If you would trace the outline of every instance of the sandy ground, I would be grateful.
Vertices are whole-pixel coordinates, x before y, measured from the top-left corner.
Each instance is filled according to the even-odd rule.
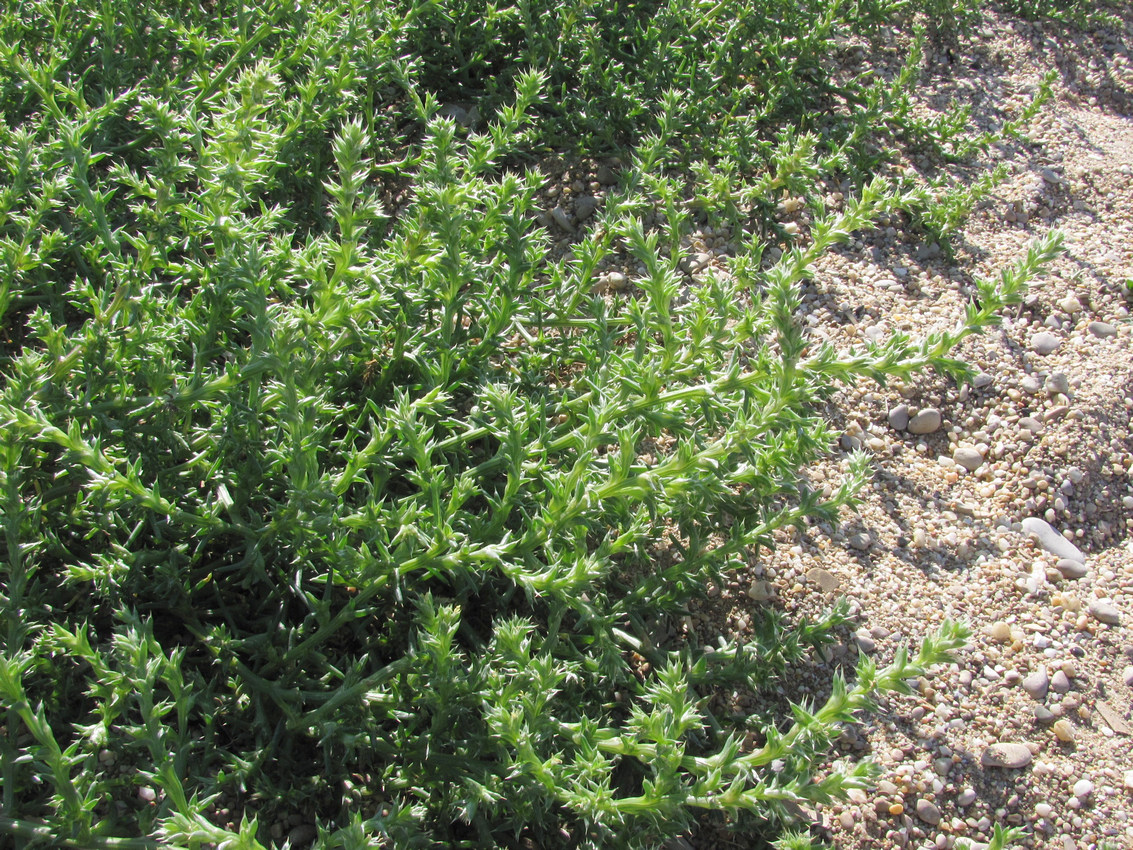
[[[1133,100],[1133,14],[1127,14],[1123,32],[1075,30],[988,16],[969,49],[941,48],[927,56],[923,109],[942,109],[953,97],[972,105],[975,123],[993,126],[1026,103],[1047,70],[1057,68],[1051,103],[1028,129],[1029,140],[997,147],[992,154],[1009,176],[963,228],[954,258],[885,230],[826,259],[808,303],[814,333],[849,343],[903,328],[917,335],[953,324],[977,275],[993,275],[1022,255],[1030,241],[1053,227],[1065,233],[1066,252],[1003,327],[966,343],[961,355],[982,370],[975,384],[961,387],[931,375],[887,390],[867,385],[845,391],[831,412],[844,429],[842,449],[864,448],[874,453],[876,473],[861,511],[836,529],[814,527],[789,539],[751,575],[741,576],[723,596],[739,612],[752,583],[761,582],[791,612],[817,611],[841,594],[849,598],[861,625],[851,643],[832,654],[826,668],[850,662],[860,647],[884,662],[947,617],[968,622],[975,634],[958,662],[918,681],[916,695],[889,699],[878,714],[844,735],[840,757],[870,756],[883,768],[877,788],[814,813],[814,830],[837,848],[949,847],[988,842],[994,823],[1017,825],[1026,832],[1020,846],[1064,850],[1133,847],[1133,537],[1133,438],[1129,432],[1133,398]],[[814,473],[817,486],[837,480],[841,457]],[[1036,540],[1039,519],[1072,547]],[[925,409],[929,433],[904,421]],[[997,755],[1014,754],[1013,766],[997,766]],[[816,684],[831,671],[817,669]]]

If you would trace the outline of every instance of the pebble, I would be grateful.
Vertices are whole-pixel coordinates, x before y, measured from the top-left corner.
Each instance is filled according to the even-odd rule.
[[[1058,719],[1053,726],[1053,731],[1058,740],[1065,743],[1073,743],[1075,739],[1075,733],[1073,725],[1067,719]]]
[[[942,423],[942,418],[939,410],[932,408],[927,408],[920,411],[908,421],[907,430],[914,435],[925,435],[933,433],[939,429]]]
[[[588,219],[597,209],[599,205],[599,201],[595,198],[588,195],[578,197],[575,203],[575,217],[580,221]]]
[[[1039,705],[1034,708],[1033,715],[1036,721],[1041,724],[1046,724],[1050,723],[1055,719],[1055,715],[1045,706]]]
[[[1090,602],[1088,606],[1088,610],[1091,616],[1100,622],[1110,625],[1119,625],[1121,621],[1121,615],[1117,608],[1110,603],[1103,600],[1095,599]]]
[[[1052,395],[1060,394],[1069,395],[1070,391],[1069,379],[1064,372],[1054,372],[1049,375],[1044,383],[1045,390]]]
[[[1129,666],[1126,666],[1123,671],[1123,680],[1127,686],[1133,688],[1133,665]]]
[[[1070,409],[1068,405],[1062,404],[1054,407],[1046,411],[1043,415],[1043,422],[1059,421],[1068,414]]]
[[[909,406],[906,404],[900,404],[893,408],[888,413],[888,420],[891,427],[896,430],[901,431],[905,430],[909,422],[910,418]]]
[[[145,802],[150,803],[154,802],[156,798],[156,791],[151,787],[147,786],[143,786],[138,789],[137,796]]]
[[[1049,684],[1050,690],[1063,695],[1069,691],[1071,686],[1069,678],[1063,670],[1058,670],[1050,679]]]
[[[625,288],[628,279],[624,273],[616,271],[611,271],[605,276],[605,280],[608,286],[613,289],[618,290]]]
[[[1023,531],[1035,536],[1042,548],[1061,558],[1076,560],[1085,563],[1085,556],[1076,546],[1065,538],[1046,521],[1035,517],[1028,517],[1022,520]]]
[[[1041,701],[1046,697],[1050,681],[1049,677],[1045,668],[1041,667],[1023,679],[1021,683],[1023,690],[1036,700]]]
[[[1031,349],[1042,356],[1048,355],[1057,350],[1061,343],[1058,337],[1048,332],[1038,332],[1031,337]]]
[[[1088,329],[1091,334],[1098,338],[1106,338],[1114,336],[1118,333],[1117,328],[1108,323],[1099,321],[1093,321],[1088,324]]]
[[[565,230],[573,230],[573,224],[569,214],[560,206],[555,206],[551,212],[551,216],[556,225]]]
[[[1035,435],[1039,434],[1043,429],[1043,425],[1041,421],[1032,417],[1021,417],[1018,423],[1019,427]]]
[[[767,581],[757,581],[752,583],[747,592],[748,596],[753,600],[759,602],[770,600],[774,594],[771,586]]]
[[[989,633],[993,640],[1002,643],[1006,643],[1012,640],[1010,625],[1003,621],[997,621],[989,628]]]
[[[988,746],[981,757],[981,764],[986,767],[998,767],[1012,769],[1022,768],[1030,764],[1033,757],[1030,749],[1027,745],[1018,743],[999,743]]]
[[[971,805],[977,798],[977,794],[975,790],[969,787],[964,789],[963,789],[957,797],[956,802],[959,807],[965,808]]]
[[[840,584],[840,580],[830,572],[824,569],[815,567],[809,570],[806,574],[807,579],[818,586],[821,590],[828,593],[837,590]]]
[[[862,627],[855,632],[855,640],[861,652],[868,654],[873,653],[876,649],[876,642],[866,628]]]
[[[849,537],[847,541],[848,545],[853,548],[860,551],[864,551],[869,549],[873,542],[871,536],[867,533],[857,533]]]
[[[606,165],[602,164],[597,167],[595,174],[595,179],[600,183],[604,185],[612,185],[618,182],[618,175],[613,169]]]
[[[1065,312],[1071,314],[1075,314],[1082,311],[1083,307],[1078,297],[1072,293],[1068,295],[1059,302],[1060,308]]]
[[[1086,779],[1081,779],[1075,783],[1072,790],[1075,797],[1082,799],[1090,796],[1094,790],[1094,783]]]
[[[1061,558],[1056,565],[1057,570],[1061,573],[1064,578],[1074,580],[1080,579],[1086,576],[1088,572],[1088,568],[1082,563],[1076,560],[1067,558]]]
[[[301,824],[291,829],[287,835],[292,847],[307,846],[318,836],[318,829],[312,824]]]
[[[915,811],[918,817],[927,824],[935,826],[941,821],[941,813],[938,807],[933,803],[926,799],[918,799],[915,807]]]
[[[953,453],[953,459],[956,464],[966,469],[970,472],[976,471],[984,462],[984,458],[977,448],[966,447],[957,447]]]
[[[985,372],[981,372],[974,377],[973,382],[973,386],[977,389],[981,389],[991,385],[994,379],[992,375]]]

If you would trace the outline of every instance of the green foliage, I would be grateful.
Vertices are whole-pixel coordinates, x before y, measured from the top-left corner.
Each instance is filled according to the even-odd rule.
[[[1014,842],[1022,840],[1024,836],[1023,830],[1018,827],[1005,827],[997,823],[994,827],[991,841],[986,846],[986,850],[1006,850]],[[957,845],[962,850],[969,850],[972,846],[969,841],[964,840]]]
[[[752,639],[701,646],[667,629],[708,586],[771,545],[775,531],[810,518],[833,521],[869,476],[865,455],[852,457],[843,486],[824,501],[802,474],[832,443],[820,410],[839,382],[936,370],[958,378],[968,373],[949,353],[961,339],[993,323],[1059,249],[1053,236],[981,293],[953,332],[843,352],[811,342],[799,317],[802,285],[822,255],[883,215],[916,214],[947,234],[963,217],[921,186],[862,180],[837,211],[821,205],[817,181],[860,173],[859,142],[943,144],[941,127],[848,118],[820,141],[812,109],[832,98],[864,98],[876,118],[914,82],[913,65],[898,86],[835,83],[821,59],[833,40],[878,11],[830,3],[640,3],[612,10],[592,3],[338,2],[248,5],[40,1],[0,13],[0,323],[0,499],[3,505],[3,811],[0,830],[19,845],[256,848],[270,843],[270,819],[301,807],[319,815],[318,847],[651,846],[690,826],[697,811],[746,812],[761,823],[787,822],[791,804],[827,800],[869,780],[868,764],[814,773],[842,726],[962,646],[966,631],[954,623],[880,670],[867,658],[818,705],[794,705],[788,718],[713,717],[708,698],[725,683],[755,690],[770,684],[847,622],[842,607],[811,624],[755,607]],[[563,256],[537,219],[539,177],[523,165],[571,134],[586,151],[617,145],[626,163],[620,184]],[[681,271],[693,216],[729,223],[739,248],[728,272],[693,283]],[[784,191],[807,197],[811,219],[805,235],[773,231],[768,221]],[[644,268],[624,295],[595,294],[603,261],[617,254]],[[457,96],[478,102],[487,120],[467,129],[444,115]],[[762,258],[772,240],[783,248],[775,263]]]
[[[1084,29],[1100,27],[1110,27],[1120,31],[1122,27],[1122,19],[1120,15],[1125,6],[1116,0],[999,0],[999,5],[1009,12],[1031,20],[1051,20],[1073,25]]]

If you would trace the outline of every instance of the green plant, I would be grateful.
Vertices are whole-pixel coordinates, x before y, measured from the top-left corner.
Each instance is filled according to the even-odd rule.
[[[1124,7],[1120,4],[1109,0],[1000,0],[1000,5],[1009,12],[1031,20],[1052,20],[1076,26],[1083,29],[1101,27],[1108,27],[1120,30],[1122,26],[1121,12]]]
[[[682,5],[637,7],[618,26],[626,63],[656,46],[671,60],[665,90],[611,84],[597,52],[574,66],[524,21],[542,5],[346,3],[159,11],[154,4],[41,3],[2,12],[0,241],[3,257],[0,495],[3,505],[3,833],[27,847],[45,838],[74,847],[248,847],[273,843],[269,821],[300,808],[318,820],[317,846],[651,846],[692,824],[696,811],[746,812],[761,828],[789,820],[788,804],[827,799],[868,781],[869,765],[843,765],[818,778],[815,769],[844,724],[960,647],[967,631],[953,622],[881,670],[868,658],[819,705],[793,705],[790,717],[713,717],[708,700],[721,685],[764,688],[847,622],[843,607],[812,623],[755,607],[750,638],[703,647],[667,629],[707,587],[771,544],[775,530],[813,518],[834,521],[869,475],[865,455],[852,457],[843,486],[824,501],[802,474],[833,441],[819,411],[840,381],[907,375],[927,367],[962,378],[967,368],[949,353],[962,338],[991,324],[1059,248],[1052,235],[981,295],[953,331],[917,341],[901,336],[849,353],[812,342],[799,319],[801,286],[823,254],[884,214],[933,205],[918,189],[869,180],[835,213],[814,205],[809,229],[771,265],[757,223],[784,190],[813,195],[812,183],[847,164],[848,151],[821,144],[806,124],[772,132],[765,124],[822,95],[810,47],[844,24],[836,4],[798,8],[786,23],[818,40],[797,42],[771,27],[776,111],[708,113],[724,130],[708,144],[695,143],[689,101],[722,58],[700,59]],[[624,116],[634,139],[620,183],[565,255],[554,255],[536,217],[540,178],[522,166],[556,132],[595,115]],[[540,69],[500,73],[486,125],[469,131],[442,117],[427,84],[450,72],[465,86],[482,83],[525,38]],[[681,271],[690,217],[708,212],[733,223],[738,252],[728,272],[689,286]],[[642,266],[629,293],[606,299],[593,293],[604,263],[614,258]],[[597,80],[578,122],[548,103],[566,79]],[[588,30],[592,47],[610,37],[595,6],[568,3],[552,10]],[[719,3],[700,17],[723,46],[730,14],[749,7]],[[690,150],[708,187],[686,203]]]
[[[1006,850],[1012,842],[1020,841],[1024,836],[1022,829],[1015,827],[1004,827],[1000,824],[995,824],[991,841],[986,846],[986,850]],[[971,843],[965,840],[957,845],[963,850],[971,850]]]

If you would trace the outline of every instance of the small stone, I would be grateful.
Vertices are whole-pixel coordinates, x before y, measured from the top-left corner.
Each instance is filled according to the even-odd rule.
[[[1018,424],[1021,429],[1028,431],[1032,434],[1037,435],[1043,430],[1043,423],[1034,417],[1021,417]]]
[[[1088,572],[1087,567],[1082,563],[1076,560],[1066,558],[1062,558],[1057,562],[1056,567],[1059,572],[1064,578],[1072,580],[1080,579],[1086,576]]]
[[[1117,734],[1126,735],[1130,735],[1133,730],[1117,710],[1109,704],[1103,701],[1098,701],[1095,707],[1105,724]]]
[[[1013,769],[1021,768],[1030,764],[1033,757],[1030,749],[1027,745],[1018,743],[999,743],[988,746],[981,757],[981,764],[986,767],[995,767]]]
[[[869,549],[873,542],[871,536],[867,533],[862,533],[851,535],[847,540],[848,545],[853,548],[860,551],[864,551]]]
[[[863,627],[855,631],[855,640],[861,652],[868,654],[873,653],[876,649],[876,642],[871,635],[868,630]]]
[[[1123,671],[1123,680],[1126,685],[1133,688],[1133,665],[1129,666],[1126,666]]]
[[[1036,721],[1041,724],[1048,724],[1054,721],[1055,716],[1047,707],[1040,705],[1035,707],[1033,714]]]
[[[1068,405],[1061,404],[1047,410],[1043,415],[1043,421],[1048,423],[1061,420],[1066,417],[1070,409]]]
[[[920,411],[908,421],[907,430],[914,435],[925,435],[933,433],[939,429],[942,423],[942,418],[939,410],[932,408],[927,408]]]
[[[857,437],[848,433],[845,433],[840,436],[839,443],[840,447],[845,451],[852,452],[859,450],[862,444],[860,439]]]
[[[1098,338],[1106,338],[1114,336],[1118,333],[1117,328],[1108,323],[1099,321],[1092,321],[1087,326],[1090,333]]]
[[[774,594],[771,585],[765,581],[754,581],[747,592],[748,596],[753,600],[759,602],[770,600]]]
[[[941,821],[941,813],[938,807],[930,801],[925,799],[918,799],[915,806],[915,811],[918,817],[927,824],[935,826]]]
[[[971,472],[976,471],[984,462],[984,457],[977,449],[969,447],[957,447],[953,453],[953,462]]]
[[[612,185],[618,183],[618,175],[613,169],[606,165],[602,164],[597,167],[595,174],[595,178],[600,184],[607,185]]]
[[[576,199],[575,204],[575,216],[577,220],[582,221],[588,219],[597,209],[599,205],[599,201],[593,197],[588,195],[584,195]]]
[[[1049,685],[1050,689],[1056,693],[1063,694],[1067,693],[1070,689],[1071,685],[1068,677],[1063,670],[1059,670],[1050,678]]]
[[[1082,799],[1089,797],[1094,792],[1094,785],[1090,780],[1082,779],[1075,783],[1072,790],[1075,797]]]
[[[1065,538],[1046,521],[1035,517],[1028,517],[1022,520],[1022,527],[1024,532],[1034,535],[1043,549],[1062,558],[1070,559],[1085,563],[1085,555],[1072,543]]]
[[[965,808],[971,805],[977,798],[977,792],[969,786],[961,791],[956,800],[957,805],[962,808]]]
[[[606,283],[611,289],[618,290],[624,289],[627,284],[627,278],[624,273],[616,271],[612,271],[606,274],[605,279]]]
[[[1050,682],[1046,669],[1041,667],[1023,679],[1021,685],[1024,691],[1034,699],[1040,701],[1045,699]]]
[[[314,841],[318,834],[317,828],[312,824],[301,824],[291,829],[288,834],[288,838],[293,848],[305,846],[310,844]]]
[[[888,806],[889,813],[894,816],[898,816],[904,813],[904,808],[903,804],[899,803],[894,803]]]
[[[557,206],[551,210],[551,216],[553,220],[561,229],[569,231],[573,229],[573,223],[568,213],[561,206]]]
[[[994,380],[992,375],[985,372],[981,372],[975,376],[972,383],[975,389],[982,389],[992,384],[993,380]]]
[[[1006,643],[1012,640],[1011,630],[1009,625],[1003,621],[997,621],[990,626],[989,633],[993,640],[1002,643]]]
[[[888,413],[888,421],[890,425],[894,430],[901,431],[905,430],[909,422],[910,417],[909,406],[906,404],[900,404],[893,408]]]
[[[1058,740],[1064,743],[1073,743],[1075,739],[1075,733],[1074,728],[1068,720],[1064,719],[1058,719],[1053,726],[1053,731]]]
[[[440,106],[436,113],[437,118],[448,119],[459,125],[466,126],[470,126],[471,122],[468,110],[462,106],[455,104],[446,104]]]
[[[1061,343],[1058,337],[1051,333],[1045,331],[1034,334],[1031,338],[1031,349],[1042,356],[1047,356],[1057,350]]]
[[[1075,294],[1071,293],[1061,300],[1059,303],[1060,308],[1065,312],[1069,314],[1075,314],[1082,311],[1083,307],[1080,300]]]
[[[1108,602],[1096,599],[1089,602],[1088,609],[1090,615],[1100,622],[1110,625],[1119,625],[1121,621],[1121,615],[1117,608]]]
[[[151,787],[147,786],[143,786],[138,789],[137,795],[143,802],[151,803],[156,800],[156,791]]]
[[[1059,185],[1064,182],[1064,178],[1053,169],[1049,167],[1040,168],[1040,175],[1044,181],[1052,185]]]
[[[840,586],[840,581],[835,575],[824,569],[815,567],[810,570],[806,573],[807,579],[818,586],[823,591],[829,593],[835,591]]]
[[[1035,807],[1035,814],[1041,818],[1049,818],[1053,813],[1053,807],[1047,803],[1038,803]]]
[[[1032,375],[1027,375],[1021,380],[1020,385],[1021,389],[1031,395],[1037,394],[1042,388],[1042,382],[1036,377]]]
[[[1064,372],[1054,372],[1048,376],[1044,384],[1044,388],[1049,394],[1054,395],[1058,394],[1069,395],[1070,391],[1069,379]]]

